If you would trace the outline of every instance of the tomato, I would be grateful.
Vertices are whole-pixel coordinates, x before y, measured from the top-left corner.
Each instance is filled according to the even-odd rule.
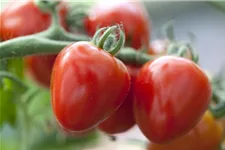
[[[115,0],[110,2],[106,1],[102,1],[98,2],[95,6],[92,7],[87,18],[84,21],[85,30],[87,31],[90,36],[93,36],[95,32],[97,29],[102,27],[109,26],[122,23],[126,36],[127,40],[126,45],[128,45],[136,49],[138,49],[142,47],[143,46],[148,47],[150,39],[150,21],[148,16],[147,11],[140,1],[136,1]]]
[[[197,123],[201,118],[206,110],[209,104],[212,93],[210,82],[207,76],[201,68],[191,61],[185,58],[181,58],[174,56],[163,56],[151,62],[147,63],[143,66],[138,75],[135,84],[135,92],[134,111],[136,122],[140,129],[147,138],[151,141],[157,143],[165,143],[171,140],[183,135],[191,130]]]
[[[130,85],[130,77],[125,65],[119,60],[105,51],[88,42],[78,42],[62,50],[58,55],[54,64],[52,76],[51,93],[53,111],[59,124],[64,128],[71,131],[84,131],[95,127],[118,109],[125,99],[129,91]]]
[[[223,136],[222,128],[214,119],[212,115],[209,111],[207,111],[204,116],[198,124],[189,132],[183,136],[166,144],[159,145],[159,144],[150,143],[148,149],[149,150],[218,150],[219,148],[219,146]]]
[[[169,41],[167,40],[155,40],[153,41],[152,41],[150,45],[148,50],[148,54],[155,55],[166,55],[168,46],[169,45]]]
[[[38,9],[34,3],[34,0],[16,0],[11,3],[10,3],[8,7],[1,12],[0,16],[1,20],[0,33],[0,38],[3,40],[8,40],[16,37],[33,34],[44,30],[48,28],[51,22],[51,16],[48,14],[42,12]],[[66,24],[64,20],[66,16],[67,12],[67,8],[66,8],[64,3],[62,3],[60,7],[61,24],[66,28]]]
[[[67,137],[76,138],[80,138],[89,136],[89,135],[94,133],[95,131],[96,133],[96,128],[91,129],[86,131],[80,132],[67,131],[67,130],[60,127],[59,130],[60,131]]]
[[[33,0],[17,0],[13,2],[0,14],[1,19],[0,34],[0,38],[3,40],[8,40],[16,37],[28,35],[43,31],[44,30],[48,28],[51,22],[51,16],[48,14],[41,12],[35,5]],[[46,87],[49,87],[52,68],[56,55],[51,55],[47,56],[33,56],[27,57],[26,56],[25,61],[27,68],[27,69],[33,79],[34,79],[40,84]],[[61,3],[60,6],[60,14],[61,22],[62,26],[66,29],[67,28],[64,19],[65,18],[67,13],[67,9],[65,3]]]
[[[126,131],[135,125],[135,121],[133,111],[133,103],[134,95],[133,91],[134,87],[134,82],[136,78],[139,69],[138,67],[130,66],[126,65],[127,68],[131,78],[131,84],[130,89],[128,95],[123,103],[115,113],[114,113],[110,116],[98,126],[100,130],[109,134],[114,134],[124,132]]]
[[[57,55],[45,55],[41,56],[33,56],[27,57],[25,60],[26,66],[28,69],[29,67],[28,72],[34,80],[39,82],[38,83],[48,88],[50,86],[51,74],[54,62]]]

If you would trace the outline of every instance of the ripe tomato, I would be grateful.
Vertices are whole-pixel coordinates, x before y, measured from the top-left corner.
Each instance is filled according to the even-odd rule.
[[[143,5],[138,1],[115,0],[110,2],[106,1],[101,1],[97,3],[94,7],[92,7],[87,18],[84,21],[85,29],[88,33],[89,35],[93,36],[95,32],[97,29],[102,27],[109,26],[122,23],[124,28],[127,39],[127,40],[126,44],[136,49],[140,48],[144,46],[148,47],[150,39],[150,21],[148,16],[147,11]]]
[[[166,144],[158,145],[160,144],[150,143],[148,149],[149,150],[218,150],[219,146],[223,136],[223,130],[221,126],[215,121],[212,115],[209,111],[207,111],[204,116],[198,124],[189,132],[183,136]]]
[[[105,51],[88,42],[78,42],[67,47],[60,52],[56,59],[52,75],[51,94],[53,111],[60,125],[67,130],[76,131],[84,131],[92,128],[96,126],[104,120],[110,115],[115,112],[125,99],[128,93],[130,86],[130,76],[124,64],[119,60]]]
[[[35,5],[33,0],[17,0],[9,4],[9,5],[0,15],[1,20],[0,33],[0,38],[3,40],[8,40],[16,37],[28,35],[43,31],[44,30],[48,28],[51,22],[51,16],[48,14],[41,12]],[[50,83],[50,79],[52,68],[56,55],[51,55],[47,56],[33,56],[27,57],[26,56],[25,61],[27,68],[27,69],[33,79],[35,79],[37,82],[46,87],[49,87]],[[65,3],[61,3],[60,6],[60,13],[61,23],[64,28],[66,28],[66,24],[64,20],[64,17],[65,19],[67,13],[67,9]]]
[[[80,132],[68,131],[65,129],[60,127],[59,130],[60,131],[67,137],[76,138],[80,138],[89,136],[89,135],[94,133],[95,131],[96,133],[96,128],[91,129],[86,131]]]
[[[168,46],[169,45],[169,41],[167,40],[156,40],[152,41],[148,50],[148,54],[155,55],[166,55]]]
[[[176,138],[188,132],[195,126],[202,116],[206,110],[210,101],[212,93],[210,82],[202,69],[201,69],[195,64],[191,61],[187,59],[174,56],[163,56],[155,60],[144,65],[137,77],[135,84],[135,93],[134,110],[136,122],[145,136],[151,141],[157,143],[164,143]]]
[[[138,67],[130,66],[126,65],[127,68],[131,78],[131,84],[130,89],[128,95],[123,103],[115,113],[114,113],[110,116],[98,126],[100,130],[109,134],[114,134],[124,132],[126,131],[135,125],[135,121],[133,111],[133,103],[134,95],[133,91],[134,87],[134,83],[139,69]]]
[[[27,57],[25,60],[26,66],[28,69],[29,67],[28,72],[31,76],[36,81],[42,85],[48,88],[50,86],[51,74],[54,62],[57,55],[45,55],[41,56],[33,56]]]
[[[1,20],[0,33],[0,37],[4,42],[4,40],[8,40],[16,37],[33,34],[44,30],[48,28],[51,22],[51,16],[48,14],[42,12],[38,9],[34,3],[34,0],[15,0],[6,7],[1,13],[0,16]],[[66,25],[64,19],[66,17],[67,11],[67,7],[66,9],[65,3],[62,3],[60,7],[61,24],[66,28]]]

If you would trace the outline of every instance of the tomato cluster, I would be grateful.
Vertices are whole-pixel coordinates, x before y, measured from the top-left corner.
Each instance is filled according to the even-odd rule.
[[[175,149],[204,149],[218,146],[222,131],[214,121],[208,112],[204,115],[209,105],[212,94],[212,90],[210,82],[207,76],[201,68],[193,61],[191,51],[186,51],[185,58],[166,54],[170,44],[170,40],[160,40],[150,43],[151,24],[147,11],[140,1],[133,2],[124,0],[111,3],[105,2],[96,3],[83,20],[83,24],[86,32],[90,37],[98,34],[98,28],[109,27],[114,25],[121,24],[126,37],[125,45],[133,48],[137,51],[143,48],[147,50],[147,55],[156,55],[155,59],[150,60],[142,65],[132,64],[127,64],[119,59],[107,49],[105,49],[104,45],[107,39],[102,43],[101,35],[97,42],[82,41],[76,42],[66,47],[57,55],[46,55],[30,56],[25,58],[26,67],[28,71],[36,81],[46,87],[50,88],[52,107],[56,119],[61,127],[66,131],[83,132],[97,128],[102,131],[109,134],[123,133],[137,124],[141,131],[150,141],[158,144],[149,144],[149,150]],[[0,36],[2,40],[9,40],[16,37],[30,35],[45,30],[50,26],[51,18],[49,14],[43,12],[36,7],[33,0],[29,0],[21,2],[16,1],[9,6],[5,11],[1,13],[1,19]],[[66,16],[69,12],[66,6],[66,2],[62,2],[59,12],[62,25],[67,31]],[[207,141],[210,136],[216,136],[215,141],[210,145]],[[199,139],[204,145],[197,147]],[[26,26],[22,25],[26,22]]]

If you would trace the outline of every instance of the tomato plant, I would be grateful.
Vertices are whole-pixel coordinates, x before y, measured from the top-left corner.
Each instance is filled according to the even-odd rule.
[[[219,148],[219,146],[223,136],[223,130],[221,126],[215,121],[213,116],[212,115],[209,111],[207,111],[199,123],[189,132],[183,136],[175,140],[174,140],[167,144],[163,144],[161,145],[153,143],[149,144],[148,150],[218,150]]]
[[[44,13],[34,4],[34,0],[27,0],[23,1],[19,0],[13,2],[0,14],[1,20],[0,32],[0,36],[2,40],[8,40],[16,37],[28,35],[36,33],[42,31],[46,29],[50,26],[51,22],[51,17],[48,13]],[[56,55],[52,55],[46,56],[42,55],[44,56],[30,56],[25,58],[26,67],[32,78],[36,80],[37,82],[46,87],[49,87],[52,68]],[[67,10],[65,4],[66,3],[61,3],[60,10],[60,16],[61,20],[60,21],[63,27],[66,28],[66,24],[64,20],[65,16],[66,16]]]
[[[69,33],[65,24],[61,11],[65,9],[68,26],[75,31],[80,31],[79,24],[84,21],[81,14],[86,10],[86,5],[75,3],[68,8],[64,8],[60,1],[36,0],[27,0],[22,2],[16,1],[1,13],[1,20],[4,25],[0,27],[2,39],[0,46],[0,110],[5,112],[0,114],[0,126],[3,144],[1,146],[6,149],[19,149],[23,150],[32,149],[77,149],[81,150],[92,149],[94,145],[101,149],[144,149],[144,143],[133,140],[129,143],[118,143],[116,139],[106,135],[124,132],[136,124],[147,138],[153,143],[148,147],[157,148],[176,149],[175,145],[179,146],[184,145],[190,149],[213,149],[219,145],[223,129],[213,119],[223,119],[225,112],[224,93],[224,77],[213,77],[210,83],[207,77],[197,64],[198,55],[194,53],[189,44],[170,38],[165,43],[165,54],[157,54],[153,56],[143,52],[149,45],[149,21],[145,9],[140,2],[122,1],[109,4],[102,1],[91,9],[90,13],[85,23],[97,16],[100,11],[100,22],[111,23],[105,25],[94,34],[93,38],[83,34]],[[47,88],[51,82],[50,90],[33,84],[25,73],[22,59],[25,59],[29,74]],[[208,107],[212,115],[208,113],[200,120]],[[126,47],[124,47],[125,38],[122,25],[127,36]],[[95,27],[94,32],[99,27],[99,23],[92,23]],[[45,29],[38,29],[43,24],[47,25]],[[8,130],[13,131],[13,135],[8,135]],[[195,147],[196,141],[200,141],[199,146]],[[189,53],[191,61],[182,57],[188,57]],[[15,31],[10,28],[18,25]],[[173,35],[170,28],[168,35]],[[210,98],[214,102],[209,105]],[[26,11],[30,9],[37,9],[34,11]],[[140,51],[133,49],[140,47]],[[174,56],[161,56],[163,55],[176,55]],[[27,24],[27,30],[23,27]],[[150,47],[154,47],[154,41]],[[109,26],[113,23],[118,25]],[[103,134],[99,130],[104,132],[108,134]],[[107,22],[110,18],[112,22]],[[102,11],[104,7],[108,8]]]
[[[143,133],[150,141],[158,143],[162,143],[167,142],[184,134],[188,132],[194,126],[195,126],[202,116],[207,108],[211,97],[212,90],[208,78],[202,70],[195,64],[191,61],[187,59],[174,56],[164,56],[159,58],[152,62],[145,64],[141,70],[136,80],[135,87],[135,93],[134,110],[136,121],[138,125]]]
[[[130,86],[130,76],[124,64],[119,60],[108,53],[88,42],[78,42],[61,51],[55,62],[53,72],[51,89],[52,103],[52,107],[57,120],[65,129],[75,131],[80,131],[89,129],[94,127],[100,123],[115,111],[122,104],[128,93]]]
[[[36,33],[42,31],[46,29],[50,26],[51,22],[51,16],[48,14],[43,12],[34,4],[34,0],[16,0],[12,2],[1,12],[0,16],[1,20],[0,33],[0,37],[3,41],[11,39],[16,37],[28,35]],[[61,7],[60,12],[61,23],[66,29],[66,25],[64,19],[66,15],[67,11],[65,4],[62,3],[60,9]]]
[[[128,45],[136,49],[138,49],[144,46],[147,48],[149,44],[150,38],[150,21],[148,18],[147,11],[143,5],[138,1],[121,1],[116,0],[111,2],[103,1],[94,5],[89,12],[88,17],[84,19],[84,24],[86,32],[87,31],[89,35],[93,36],[93,35],[98,28],[109,26],[122,23],[126,36],[127,41],[126,45]]]
[[[100,130],[109,134],[112,134],[124,132],[126,131],[135,125],[135,121],[134,117],[133,110],[134,91],[134,83],[139,69],[138,67],[130,66],[126,65],[127,68],[131,78],[131,82],[130,89],[128,95],[121,106],[120,106],[116,112],[115,112],[104,121],[98,126]]]

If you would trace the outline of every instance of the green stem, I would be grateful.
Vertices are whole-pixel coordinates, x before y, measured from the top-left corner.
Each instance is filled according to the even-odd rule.
[[[27,85],[22,82],[21,79],[18,78],[12,74],[8,72],[4,71],[0,71],[0,78],[7,78],[13,81],[18,85],[25,90],[29,89],[28,88]]]
[[[141,52],[135,50],[131,48],[122,48],[120,52],[115,55],[115,57],[116,57],[122,61],[127,64],[140,65],[142,65],[157,58],[155,55],[155,57]]]
[[[210,109],[212,113],[215,118],[221,118],[225,116],[225,101],[223,102],[218,103],[215,107],[210,107]]]
[[[118,27],[116,26],[111,26],[113,27],[109,27],[100,38],[99,41],[98,41],[96,46],[102,49],[103,49],[103,46],[106,40],[109,36],[111,33],[112,35],[113,30],[114,30]]]
[[[91,38],[85,35],[79,35],[77,34],[75,35],[65,31],[65,30],[60,24],[60,22],[57,10],[55,9],[57,8],[49,8],[49,13],[50,13],[52,17],[52,21],[51,25],[48,30],[45,31],[38,34],[37,35],[41,37],[43,37],[54,40],[69,41],[75,41],[73,42],[80,41],[89,41],[90,39]],[[39,0],[38,1],[39,3]]]
[[[39,89],[40,88],[36,89],[29,94],[25,101],[27,105],[31,103],[30,102],[42,91]]]
[[[63,48],[71,44],[72,44],[72,42],[60,41],[56,41],[48,39],[38,37],[31,35],[32,36],[21,37],[10,40],[0,43],[0,59],[6,58],[21,57],[30,55],[53,54],[60,52]]]
[[[0,43],[0,59],[8,58],[21,57],[33,55],[37,55],[56,54],[60,52],[63,48],[73,43],[71,42],[57,41],[41,38],[39,38],[35,36],[25,36],[27,37],[22,37],[13,39],[2,43]],[[125,63],[129,64],[133,64],[142,65],[150,60],[157,58],[141,52],[139,52],[131,48],[122,48],[120,52],[116,54],[116,57],[120,59]]]
[[[119,28],[120,34],[119,33],[120,37],[117,43],[114,48],[113,48],[107,51],[112,55],[114,55],[120,51],[120,50],[124,45],[125,40],[125,36],[122,30],[120,29]]]

